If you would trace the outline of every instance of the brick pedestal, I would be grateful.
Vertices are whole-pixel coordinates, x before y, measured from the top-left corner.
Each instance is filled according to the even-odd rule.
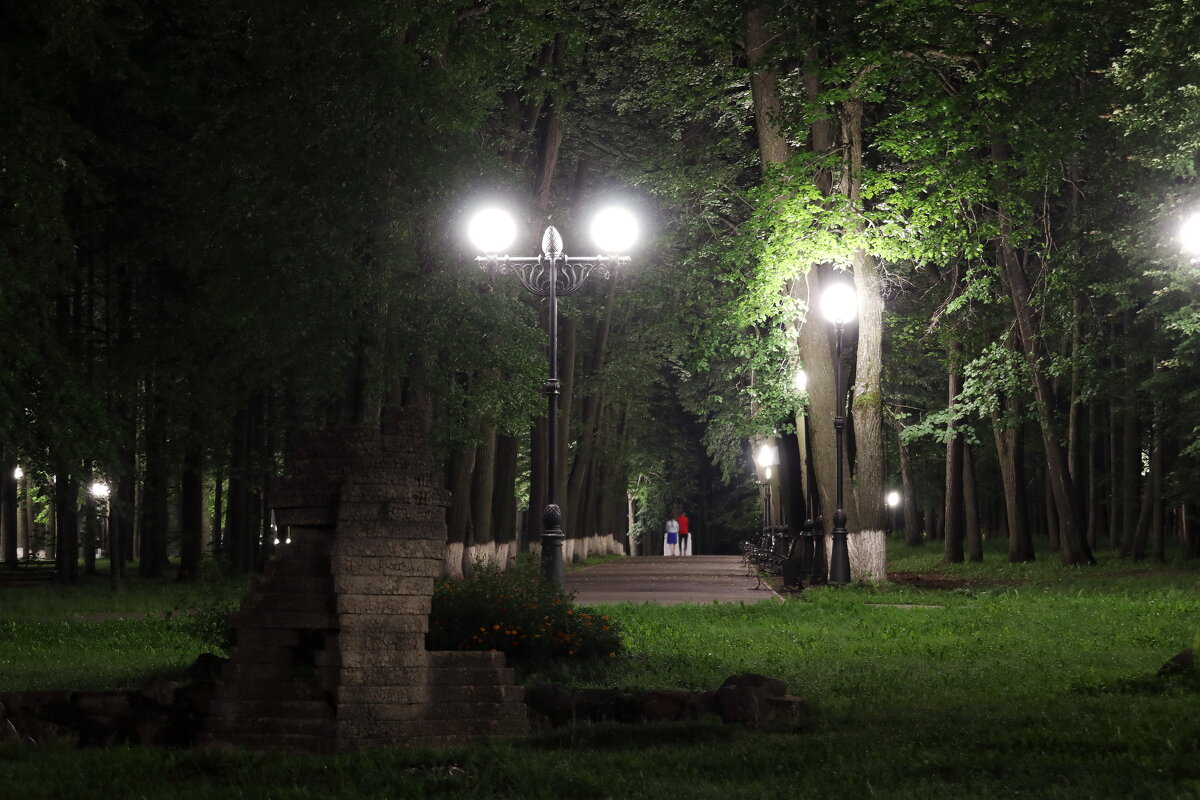
[[[290,472],[269,495],[282,536],[291,536],[269,567],[268,575],[243,602],[235,621],[238,645],[225,669],[208,723],[207,738],[260,749],[299,749],[325,752],[377,745],[449,744],[495,735],[517,735],[529,730],[522,692],[500,653],[432,653],[424,650],[433,583],[440,574],[446,543],[445,511],[450,498],[440,483],[418,418],[395,436],[357,428],[326,429],[309,434],[295,449]]]

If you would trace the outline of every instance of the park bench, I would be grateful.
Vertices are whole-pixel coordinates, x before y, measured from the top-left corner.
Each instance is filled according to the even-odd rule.
[[[759,582],[756,588],[761,586],[764,573],[783,577],[785,587],[800,587],[801,564],[793,552],[800,535],[787,526],[765,527],[755,535],[740,542],[743,558],[748,570],[752,570]]]

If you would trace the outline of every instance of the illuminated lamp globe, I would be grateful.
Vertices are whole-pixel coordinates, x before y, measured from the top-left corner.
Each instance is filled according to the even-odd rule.
[[[468,228],[468,235],[474,246],[484,253],[494,254],[506,250],[515,240],[517,231],[515,221],[511,215],[501,209],[491,208],[478,212],[472,219]]]
[[[21,467],[17,466],[13,472],[13,480],[21,480],[24,476],[24,472]]]
[[[1195,212],[1185,219],[1180,229],[1179,236],[1182,249],[1187,252],[1192,253],[1200,253],[1200,212]]]
[[[613,254],[627,252],[637,240],[638,232],[638,224],[636,218],[626,209],[619,207],[609,207],[600,211],[593,219],[590,230],[594,244],[604,253]]]
[[[761,468],[768,468],[778,463],[777,458],[777,448],[768,444],[762,444],[757,451],[754,457],[755,462]]]
[[[105,483],[101,481],[95,481],[89,488],[89,492],[92,497],[99,499],[107,499],[110,495],[110,487]]]
[[[900,496],[897,491],[893,490],[886,495],[886,503],[890,508],[894,508],[898,506],[900,502]]]
[[[857,300],[854,288],[850,284],[840,282],[832,284],[824,290],[820,299],[820,307],[822,314],[829,322],[839,325],[852,321],[857,316]]]

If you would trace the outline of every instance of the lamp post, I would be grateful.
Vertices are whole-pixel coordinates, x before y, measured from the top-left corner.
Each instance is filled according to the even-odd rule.
[[[842,387],[843,337],[844,325],[855,318],[857,311],[857,301],[854,289],[848,283],[833,283],[823,292],[820,303],[822,314],[835,326],[835,413],[834,424],[836,436],[836,507],[833,518],[832,545],[829,580],[832,585],[847,585],[851,580],[848,552],[846,518],[844,509],[843,466],[845,415],[845,393]]]
[[[889,533],[894,532],[896,526],[895,521],[896,509],[900,502],[901,498],[898,491],[894,490],[888,492],[885,498],[885,502],[889,509],[889,522],[890,528]]]
[[[93,502],[92,510],[89,517],[94,514],[98,519],[100,529],[96,532],[98,541],[91,541],[87,543],[92,550],[93,556],[97,546],[108,551],[111,559],[112,555],[112,549],[108,539],[108,504],[111,490],[109,485],[101,479],[96,479],[88,488],[88,493]]]
[[[491,273],[514,273],[522,285],[533,294],[546,299],[548,308],[548,376],[544,389],[548,403],[547,434],[547,504],[543,510],[541,542],[541,564],[543,580],[561,588],[566,584],[562,552],[565,537],[561,529],[563,514],[556,496],[558,483],[557,440],[558,403],[561,387],[558,375],[557,343],[558,298],[571,295],[581,288],[594,270],[608,278],[610,268],[629,262],[629,257],[621,254],[632,246],[637,237],[637,222],[627,210],[611,206],[598,213],[591,226],[591,233],[602,254],[588,257],[567,256],[562,239],[555,226],[547,227],[542,236],[540,256],[516,257],[499,254],[511,245],[516,236],[516,225],[512,217],[497,208],[480,211],[472,220],[468,232],[472,242],[485,254],[476,258],[477,263]]]
[[[769,442],[763,442],[755,452],[754,461],[762,473],[764,494],[763,499],[763,530],[775,527],[774,499],[772,489],[773,467],[778,466],[778,447]]]

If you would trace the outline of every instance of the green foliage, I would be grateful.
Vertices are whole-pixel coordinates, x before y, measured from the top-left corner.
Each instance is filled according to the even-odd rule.
[[[622,651],[619,626],[612,618],[585,607],[575,607],[571,596],[540,579],[537,563],[525,561],[503,571],[491,565],[477,564],[469,577],[437,584],[434,591],[427,641],[429,650],[479,650],[504,652],[514,666],[527,670],[545,666],[559,660],[582,661],[616,658]]]

